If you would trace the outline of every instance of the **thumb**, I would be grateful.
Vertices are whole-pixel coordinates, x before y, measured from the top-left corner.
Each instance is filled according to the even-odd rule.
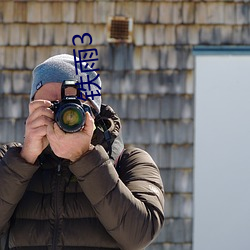
[[[88,111],[87,113],[86,111],[86,119],[84,129],[83,129],[85,132],[86,133],[89,135],[92,135],[94,130],[95,125],[94,124],[94,120]]]
[[[47,125],[47,136],[49,137],[53,135],[54,133],[54,123],[51,123]]]

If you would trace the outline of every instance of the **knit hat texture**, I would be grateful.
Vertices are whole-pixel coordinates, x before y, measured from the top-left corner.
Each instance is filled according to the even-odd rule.
[[[92,82],[96,84],[91,84],[91,91],[96,94],[98,89],[101,94],[101,81],[100,77],[97,77],[97,73],[94,71],[85,72],[81,72],[80,63],[77,63],[77,68],[78,74],[76,74],[76,70],[74,56],[66,54],[60,54],[62,55],[57,55],[49,58],[42,63],[35,67],[32,73],[33,78],[30,96],[30,100],[34,100],[33,99],[37,90],[47,83],[53,82],[57,82],[61,83],[65,80],[77,80],[80,82],[86,82],[96,79]],[[101,102],[101,96],[94,96],[92,101],[92,98],[88,98],[93,104],[98,112],[100,112]],[[85,69],[86,63],[82,61],[82,69],[92,70],[88,65]],[[76,56],[76,61],[80,60]],[[83,88],[88,89],[87,85]],[[80,79],[82,76],[82,81]],[[97,84],[100,88],[96,86]]]

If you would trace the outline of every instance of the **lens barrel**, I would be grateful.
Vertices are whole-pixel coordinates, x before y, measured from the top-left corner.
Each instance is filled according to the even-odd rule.
[[[83,127],[85,123],[86,118],[85,111],[82,107],[82,106],[76,103],[66,103],[62,105],[61,104],[55,115],[55,120],[60,128],[65,132],[72,133],[80,131]]]

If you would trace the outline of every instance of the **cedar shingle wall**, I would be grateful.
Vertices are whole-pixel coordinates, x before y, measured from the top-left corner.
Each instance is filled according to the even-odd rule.
[[[98,49],[100,73],[103,84],[103,98],[104,102],[111,104],[120,115],[123,121],[123,133],[126,144],[132,144],[146,149],[156,161],[160,168],[166,191],[166,201],[165,210],[166,222],[162,231],[154,243],[149,249],[186,250],[192,250],[193,176],[193,128],[194,58],[192,54],[192,48],[196,45],[250,45],[250,4],[246,1],[150,1],[72,1],[68,2],[60,1],[0,1],[0,143],[16,140],[21,142],[23,138],[25,117],[27,117],[31,76],[31,70],[39,63],[50,56],[60,53],[73,53],[72,39],[73,35],[89,32],[93,39],[92,47]],[[107,17],[114,15],[123,15],[134,18],[134,42],[130,45],[111,45],[106,42],[106,27]]]

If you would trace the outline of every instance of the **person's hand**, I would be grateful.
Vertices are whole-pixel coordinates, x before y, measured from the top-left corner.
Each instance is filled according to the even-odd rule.
[[[49,142],[46,136],[47,130],[48,125],[52,126],[54,118],[54,113],[49,107],[51,106],[51,102],[46,100],[34,100],[29,105],[29,115],[26,121],[25,134],[24,142],[23,147],[21,151],[21,156],[28,162],[32,164],[36,161],[37,158],[41,153],[47,146]]]
[[[86,119],[84,128],[80,131],[75,133],[66,133],[60,129],[56,123],[47,125],[47,138],[49,142],[51,148],[55,154],[59,157],[63,158],[68,159],[72,162],[74,162],[80,158],[84,154],[91,149],[91,140],[93,135],[94,129],[94,120],[88,112],[86,112]]]

